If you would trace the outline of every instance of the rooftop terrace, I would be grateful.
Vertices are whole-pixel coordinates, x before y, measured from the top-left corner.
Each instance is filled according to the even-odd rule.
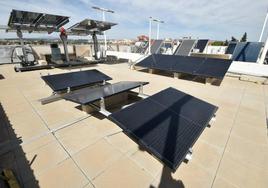
[[[84,187],[88,188],[95,187],[100,188],[105,187],[157,187],[216,188],[225,188],[229,187],[236,188],[268,187],[268,139],[267,135],[268,99],[268,86],[247,82],[240,81],[235,78],[225,77],[220,86],[215,86],[182,79],[176,79],[166,76],[130,70],[126,63],[109,65],[105,63],[82,69],[97,69],[113,78],[111,82],[124,81],[147,81],[151,83],[144,87],[144,93],[151,95],[168,87],[173,87],[218,106],[216,120],[213,125],[205,130],[193,147],[193,159],[187,163],[182,163],[176,172],[172,173],[168,168],[163,166],[159,161],[141,148],[122,132],[120,128],[109,120],[96,114],[87,114],[76,108],[76,104],[63,100],[41,106],[39,99],[49,96],[52,91],[40,78],[40,72],[44,75],[48,73],[52,74],[71,71],[67,69],[57,69],[15,73],[12,65],[1,65],[0,72],[4,78],[0,80],[0,102],[4,113],[0,114],[0,168],[12,168],[21,185],[25,187]],[[0,188],[3,185],[0,179]]]

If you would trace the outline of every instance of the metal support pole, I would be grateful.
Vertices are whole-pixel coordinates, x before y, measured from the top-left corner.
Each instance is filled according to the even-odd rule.
[[[160,25],[158,21],[157,26],[157,41],[159,38],[159,26],[160,28],[159,24]]]
[[[20,41],[20,42],[22,49],[23,57],[24,55],[24,61],[26,62],[22,62],[23,65],[27,65],[28,63],[28,57],[27,56],[25,47],[23,39],[23,35],[20,29],[17,30],[17,35]]]
[[[150,56],[151,52],[151,19],[152,19],[150,16],[149,21],[149,51],[148,53]]]
[[[92,35],[93,44],[94,48],[94,56],[97,61],[99,58],[98,54],[99,50],[99,47],[96,33],[94,32]]]
[[[66,37],[61,35],[60,37],[63,43],[65,57],[67,62],[69,62],[70,61],[69,56],[67,42],[67,35]]]
[[[263,50],[260,58],[258,62],[260,64],[264,64],[264,61],[266,57],[266,55],[268,52],[268,35],[263,49]]]
[[[103,31],[104,37],[104,47],[105,53],[106,55],[107,47],[107,40],[105,31]],[[103,15],[103,20],[105,23],[106,18],[105,20],[105,13],[106,12],[102,11]]]
[[[266,14],[266,15],[262,29],[261,34],[259,40],[259,42],[261,42],[263,35],[266,25],[268,18],[268,10]]]

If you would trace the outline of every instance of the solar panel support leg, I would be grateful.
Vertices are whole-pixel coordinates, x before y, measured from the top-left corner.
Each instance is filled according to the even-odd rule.
[[[207,84],[211,84],[216,80],[213,78],[206,78],[205,83]]]
[[[142,98],[143,98],[143,99],[148,97],[148,95],[145,95],[143,92],[143,85],[140,85],[139,90],[139,92],[138,96]]]
[[[154,69],[149,69],[149,73],[151,74],[155,73]]]
[[[210,128],[216,120],[216,115],[214,114],[209,123],[207,127],[209,127]]]
[[[190,161],[192,158],[193,149],[191,147],[185,157],[186,162]]]
[[[52,95],[46,98],[40,99],[41,104],[43,105],[51,103],[62,99],[62,95],[57,93],[53,93]]]
[[[101,98],[100,101],[100,113],[101,113],[106,116],[109,116],[111,113],[110,112],[106,110],[105,103],[105,102],[104,98]]]
[[[174,77],[175,79],[179,79],[182,75],[181,73],[174,73]]]

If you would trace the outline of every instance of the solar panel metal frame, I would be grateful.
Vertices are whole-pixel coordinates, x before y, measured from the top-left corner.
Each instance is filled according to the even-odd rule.
[[[149,84],[149,82],[145,82],[127,81],[122,81],[113,84],[109,84],[98,87],[90,88],[84,88],[74,91],[63,96],[64,99],[67,100],[77,103],[81,105],[86,105],[92,103],[101,99],[102,98],[104,98],[119,94],[139,87],[142,86]]]
[[[155,156],[171,169],[175,171],[184,159],[190,149],[194,144],[217,111],[218,107],[196,98],[173,88],[168,88],[135,104],[125,108],[110,115],[108,118],[122,128],[124,132],[132,138],[139,144],[144,147],[147,151]],[[196,122],[195,117],[198,113],[192,111],[193,110],[201,113],[203,117],[198,117]],[[170,117],[171,121],[164,121]],[[173,150],[170,151],[173,143]],[[169,126],[167,128],[167,122]]]
[[[56,15],[43,13],[33,12],[26,11],[16,10],[13,9],[10,14],[9,20],[8,23],[8,27],[5,32],[13,31],[17,31],[18,29],[22,31],[28,31],[29,33],[34,32],[48,32],[49,34],[55,31],[58,31],[60,27],[64,25],[69,22],[69,17],[65,16]],[[54,24],[52,20],[56,20],[54,22]]]
[[[75,24],[67,29],[67,33],[70,35],[81,35],[83,36],[92,35],[93,33],[102,34],[102,32],[108,30],[112,28],[110,27],[117,25],[116,23],[100,21],[96,20],[88,19],[84,19],[84,20]]]
[[[99,71],[95,69],[91,69],[93,70],[80,71],[51,75],[43,76],[41,77],[51,89],[55,92],[63,91],[68,89],[69,88],[74,88],[81,87],[94,84],[100,83],[104,81],[112,80],[112,78]],[[92,80],[95,75],[95,79],[93,82]],[[86,80],[83,79],[88,79]]]

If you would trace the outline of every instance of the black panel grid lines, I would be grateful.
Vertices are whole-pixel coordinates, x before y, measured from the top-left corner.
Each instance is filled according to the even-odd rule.
[[[73,72],[60,74],[50,75],[40,77],[55,91],[55,92],[65,90],[68,88],[72,88],[90,85],[92,84],[101,83],[101,82],[111,80],[112,78],[99,71],[95,69],[91,70],[89,70]]]
[[[170,55],[154,54],[150,56],[149,56],[140,62],[136,64],[136,66],[145,67],[145,68],[161,70],[172,72],[183,73],[185,73],[197,76],[206,77],[210,77],[219,79],[223,79],[230,66],[232,62],[232,60],[219,59],[213,58],[196,57],[188,56],[178,56]]]
[[[110,84],[94,88],[84,88],[74,91],[63,96],[64,99],[67,100],[83,105],[88,105],[86,104],[92,103],[103,98],[105,98],[111,96],[137,88],[141,86],[146,85],[149,83],[147,82],[143,82],[125,81],[121,81],[123,82],[119,82],[112,84]]]
[[[114,113],[109,116],[110,119],[123,129],[124,132],[132,138],[139,144],[144,147],[147,151],[155,156],[171,169],[176,170],[181,163],[185,158],[189,150],[194,144],[217,111],[217,107],[173,88],[168,88],[135,104]]]

